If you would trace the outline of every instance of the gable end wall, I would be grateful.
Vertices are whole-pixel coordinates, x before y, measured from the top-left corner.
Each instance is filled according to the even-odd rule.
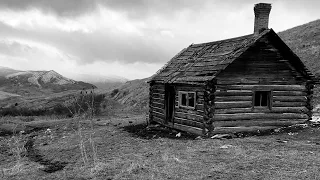
[[[267,39],[262,39],[258,42],[246,52],[240,58],[236,60],[218,75],[216,84],[215,101],[215,110],[213,120],[214,122],[215,132],[227,131],[258,130],[273,128],[279,126],[285,126],[305,122],[311,118],[310,111],[310,98],[311,93],[310,89],[302,75],[293,68],[290,63],[290,59],[286,59],[281,55],[280,51],[273,46]],[[270,90],[272,96],[271,109],[260,109],[252,107],[253,99],[253,90]]]

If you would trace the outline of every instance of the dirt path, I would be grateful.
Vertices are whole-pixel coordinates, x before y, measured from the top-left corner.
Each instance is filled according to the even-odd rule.
[[[47,173],[52,173],[63,169],[68,163],[66,162],[55,161],[53,160],[47,159],[41,154],[39,150],[34,148],[34,137],[36,137],[36,135],[34,135],[29,137],[25,145],[23,146],[25,147],[27,152],[26,157],[31,161],[36,162],[44,166],[43,170],[42,168],[41,170]]]

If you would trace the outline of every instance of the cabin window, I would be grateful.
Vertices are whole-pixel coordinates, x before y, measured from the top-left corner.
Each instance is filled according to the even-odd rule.
[[[191,92],[179,91],[179,106],[184,107],[196,108],[195,107],[196,101],[195,103],[196,98],[196,94],[195,92]]]
[[[253,103],[254,107],[260,107],[271,108],[271,91],[256,91],[254,92],[254,96]]]

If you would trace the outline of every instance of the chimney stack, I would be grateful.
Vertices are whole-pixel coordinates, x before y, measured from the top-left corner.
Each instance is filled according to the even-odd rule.
[[[254,34],[258,34],[262,32],[263,30],[268,29],[269,16],[271,9],[271,4],[263,3],[258,3],[260,4],[255,4],[254,9],[255,18],[254,27]]]

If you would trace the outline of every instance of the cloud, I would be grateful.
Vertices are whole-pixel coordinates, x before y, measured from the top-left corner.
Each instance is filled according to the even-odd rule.
[[[224,2],[217,0],[203,0],[199,1],[189,0],[22,0],[0,0],[0,7],[3,9],[11,9],[21,11],[35,8],[43,11],[44,12],[51,13],[60,16],[64,16],[68,17],[73,16],[77,16],[95,11],[99,5],[104,6],[105,8],[113,10],[127,14],[131,18],[146,18],[146,16],[154,15],[171,16],[182,11],[186,10],[199,12],[205,7],[209,5],[214,6],[219,6],[223,5],[228,7],[230,10],[241,7],[241,6],[255,2],[254,0],[238,1],[225,0]]]
[[[188,0],[27,0],[0,0],[0,53],[2,64],[6,58],[15,63],[10,64],[14,66],[23,64],[29,67],[41,68],[41,64],[46,68],[56,68],[65,71],[71,68],[73,72],[92,68],[97,69],[101,72],[121,72],[127,77],[133,77],[134,71],[140,77],[147,74],[152,74],[150,70],[155,71],[159,68],[178,52],[192,43],[198,43],[212,41],[239,36],[252,33],[253,29],[253,4],[260,2],[256,0],[237,1],[227,0],[204,0],[200,1]],[[316,1],[305,2],[296,0],[292,1],[285,0],[281,1],[271,0],[272,8],[270,18],[270,26],[277,31],[283,30],[316,19],[320,14],[315,7],[320,4]]]
[[[96,8],[97,2],[96,0],[8,0],[0,0],[0,6],[4,9],[9,9],[18,10],[18,11],[31,9],[35,8],[43,10],[44,12],[48,12],[56,14],[60,16],[73,16],[88,12],[88,11],[92,11]]]

